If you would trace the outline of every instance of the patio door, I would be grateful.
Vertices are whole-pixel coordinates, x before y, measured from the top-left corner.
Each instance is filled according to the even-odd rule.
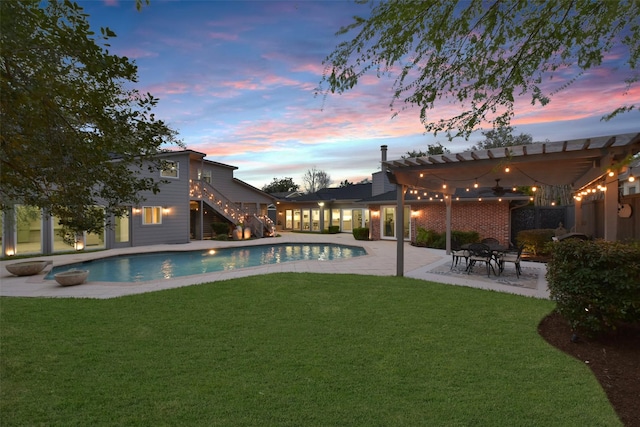
[[[381,206],[381,238],[396,238],[396,206]],[[403,239],[410,239],[410,209],[409,205],[404,207],[403,230],[404,232]]]

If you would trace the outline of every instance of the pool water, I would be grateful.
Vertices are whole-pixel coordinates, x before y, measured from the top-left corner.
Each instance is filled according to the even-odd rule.
[[[56,273],[75,269],[90,270],[89,281],[112,282],[138,282],[232,270],[241,268],[303,260],[325,261],[349,258],[366,255],[366,251],[362,247],[333,244],[277,244],[232,248],[227,248],[180,252],[176,251],[126,255],[110,257],[61,266],[54,267],[45,278],[53,280]]]

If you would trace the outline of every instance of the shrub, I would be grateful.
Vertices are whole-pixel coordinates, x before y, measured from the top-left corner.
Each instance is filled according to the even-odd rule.
[[[339,233],[340,229],[340,227],[336,225],[333,225],[328,227],[328,233],[331,234],[335,234]]]
[[[622,323],[632,323],[640,321],[640,245],[599,240],[587,241],[568,239],[554,244],[550,261],[547,266],[547,278],[551,299],[557,302],[557,311],[568,320],[574,330],[580,330],[590,335],[600,332],[614,329]]]
[[[364,227],[360,228],[354,228],[353,231],[353,235],[356,240],[369,240],[369,228],[367,227]]]
[[[451,235],[452,233],[452,239],[457,239],[458,243],[461,245],[470,243],[474,243],[480,241],[480,236],[478,232],[474,231],[460,231],[452,230]]]
[[[531,230],[524,230],[517,233],[516,240],[517,246],[524,245],[524,251],[531,253],[534,255],[547,255],[550,247],[547,243],[551,242],[552,238],[555,234],[555,229],[533,229]]]
[[[224,222],[212,222],[211,225],[212,232],[217,236],[221,236],[222,235],[227,236],[229,232],[229,224]]]
[[[418,227],[416,235],[416,246],[421,246],[438,249],[446,249],[446,232],[439,233],[431,229],[428,230],[422,227]],[[452,240],[457,239],[459,244],[462,244],[478,242],[480,238],[478,232],[472,231],[458,231],[452,230]]]
[[[434,240],[436,240],[439,234],[434,230],[430,229],[428,230],[422,227],[418,227],[416,235],[416,245],[421,246],[432,247]]]

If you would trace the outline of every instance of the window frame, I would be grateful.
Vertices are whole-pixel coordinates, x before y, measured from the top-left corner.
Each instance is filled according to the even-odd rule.
[[[162,223],[163,210],[162,206],[142,206],[142,225],[161,225]],[[154,219],[153,211],[151,211],[151,217],[152,221],[147,223],[147,210],[150,209],[157,210],[156,221]]]
[[[164,160],[162,169],[161,167],[160,176],[163,178],[179,179],[179,165],[180,165],[178,161],[168,160]],[[173,167],[175,167],[175,172],[173,168]]]

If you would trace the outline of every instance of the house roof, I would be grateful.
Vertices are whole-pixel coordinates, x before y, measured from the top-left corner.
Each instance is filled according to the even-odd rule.
[[[372,183],[363,183],[361,184],[355,184],[342,187],[332,188],[326,188],[316,191],[318,192],[303,195],[290,201],[299,202],[332,201],[356,201],[372,195]]]
[[[632,133],[618,135],[516,146],[493,149],[393,160],[383,162],[391,181],[411,187],[428,189],[434,191],[443,191],[443,184],[447,185],[446,192],[451,193],[457,188],[470,188],[476,183],[483,188],[495,185],[496,179],[500,179],[500,185],[507,188],[514,186],[531,186],[543,184],[554,185],[571,185],[575,190],[579,190],[603,177],[608,168],[629,156],[640,152],[640,133]]]
[[[278,192],[270,193],[272,196],[278,199],[290,199],[297,198],[303,195],[304,194],[296,190],[294,191]]]

